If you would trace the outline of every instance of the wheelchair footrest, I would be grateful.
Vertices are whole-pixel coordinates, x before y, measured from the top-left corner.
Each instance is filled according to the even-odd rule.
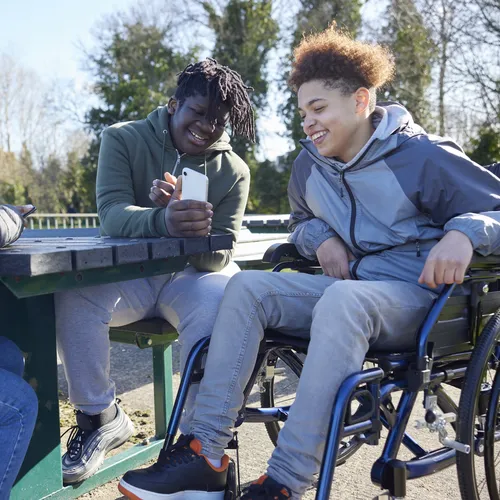
[[[233,438],[227,445],[225,449],[228,449],[235,450],[239,449],[239,447],[237,439]]]

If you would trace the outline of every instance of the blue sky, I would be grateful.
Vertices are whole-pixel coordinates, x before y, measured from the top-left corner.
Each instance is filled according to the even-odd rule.
[[[33,0],[11,0],[2,3],[0,22],[0,50],[16,57],[23,66],[33,69],[44,79],[49,80],[55,77],[81,80],[87,77],[81,70],[81,53],[77,47],[79,40],[88,46],[92,40],[90,33],[95,23],[105,15],[127,7],[133,2],[124,0],[120,1],[106,0],[88,0],[76,2],[72,0],[46,0],[41,2]]]
[[[82,67],[82,53],[78,46],[81,42],[86,48],[91,47],[93,42],[91,31],[95,24],[108,14],[119,11],[128,10],[130,6],[137,4],[137,0],[87,0],[77,2],[73,0],[6,0],[2,2],[0,22],[0,53],[6,53],[14,57],[22,67],[34,70],[47,85],[54,79],[71,80],[79,87],[89,79]],[[289,150],[289,143],[279,135],[284,131],[284,127],[273,109],[268,115],[261,119],[259,125],[263,133],[262,150],[263,156],[271,159]]]

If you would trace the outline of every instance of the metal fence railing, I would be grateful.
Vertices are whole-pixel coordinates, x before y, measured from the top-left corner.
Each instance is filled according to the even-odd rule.
[[[99,219],[97,213],[78,213],[62,214],[40,213],[34,213],[27,218],[28,228],[33,229],[42,229],[95,228],[99,227]],[[245,226],[253,232],[286,232],[289,218],[289,214],[267,215],[251,214],[253,215],[245,215],[243,221],[243,226]]]
[[[77,213],[65,214],[35,213],[27,217],[28,228],[33,229],[57,229],[80,228],[96,228],[100,225],[97,213],[85,213],[75,214]]]

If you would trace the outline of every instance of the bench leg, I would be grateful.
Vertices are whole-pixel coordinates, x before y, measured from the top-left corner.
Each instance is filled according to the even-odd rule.
[[[173,401],[172,359],[172,349],[171,345],[157,345],[152,348],[153,354],[154,395],[155,421],[155,434],[157,438],[161,439],[165,438],[167,425],[172,411]]]

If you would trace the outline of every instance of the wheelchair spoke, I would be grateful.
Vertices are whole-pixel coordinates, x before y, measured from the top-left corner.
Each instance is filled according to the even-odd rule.
[[[488,321],[478,337],[472,355],[468,364],[459,404],[459,413],[457,423],[457,441],[470,446],[471,450],[469,454],[457,453],[457,472],[462,498],[473,500],[500,500],[498,482],[500,478],[500,471],[498,465],[500,454],[500,449],[495,449],[500,433],[499,405],[500,395],[499,354],[500,328],[500,313],[498,310]]]
[[[278,407],[286,406],[290,406],[291,404],[290,402],[294,401],[295,397],[293,396],[294,397],[289,397],[284,399],[280,399],[277,401],[275,401],[275,406]]]

